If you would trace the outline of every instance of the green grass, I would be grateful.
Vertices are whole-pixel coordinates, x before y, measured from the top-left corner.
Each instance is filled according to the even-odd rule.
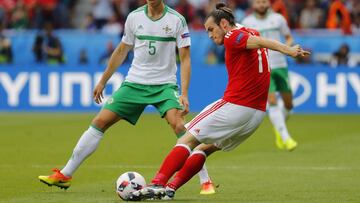
[[[214,196],[200,196],[197,176],[177,192],[175,202],[327,202],[360,202],[360,115],[293,115],[288,124],[290,130],[299,143],[299,148],[292,152],[281,151],[275,148],[271,125],[266,119],[258,131],[234,151],[228,153],[218,152],[207,160],[208,169],[215,183],[221,185]],[[1,113],[0,118],[0,202],[122,202],[114,193],[114,182],[120,174],[128,170],[139,171],[149,182],[164,157],[174,144],[175,138],[167,124],[156,115],[143,115],[136,128],[122,121],[107,132],[99,148],[80,168],[74,176],[73,185],[67,192],[54,187],[49,187],[39,182],[36,176],[49,174],[52,167],[63,167],[79,137],[86,128],[94,115],[91,114],[9,114]]]

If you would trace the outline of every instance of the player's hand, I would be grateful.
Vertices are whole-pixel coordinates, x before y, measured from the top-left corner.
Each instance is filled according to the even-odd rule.
[[[98,83],[94,89],[93,93],[93,97],[94,101],[98,104],[100,104],[104,98],[103,96],[103,92],[105,85],[100,83]]]
[[[179,97],[179,101],[180,103],[183,107],[184,108],[182,114],[184,116],[188,114],[189,112],[189,101],[187,96],[182,95]]]
[[[308,51],[302,49],[300,45],[295,45],[291,47],[289,55],[293,57],[294,58],[304,57],[309,55],[312,54]]]

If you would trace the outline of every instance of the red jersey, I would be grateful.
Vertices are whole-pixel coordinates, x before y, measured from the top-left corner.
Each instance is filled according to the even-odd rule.
[[[267,49],[263,48],[257,49],[246,49],[246,46],[248,38],[253,35],[259,36],[259,33],[255,30],[243,27],[241,28],[237,28],[227,33],[224,38],[225,56],[225,62],[228,74],[228,82],[223,99],[228,102],[256,109],[266,111],[266,107],[270,80],[270,69],[267,58]]]

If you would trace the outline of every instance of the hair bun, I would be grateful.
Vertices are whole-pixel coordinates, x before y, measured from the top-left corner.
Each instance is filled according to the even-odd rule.
[[[216,4],[216,9],[220,9],[226,7],[226,4],[224,2],[220,2]]]

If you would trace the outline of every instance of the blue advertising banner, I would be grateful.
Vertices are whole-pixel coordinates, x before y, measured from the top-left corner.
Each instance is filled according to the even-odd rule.
[[[92,99],[92,90],[101,76],[103,69],[98,67],[45,66],[31,65],[23,68],[8,66],[0,68],[0,111],[50,111],[63,112],[98,111],[101,106],[94,103]],[[346,68],[332,69],[325,66],[295,66],[290,67],[290,81],[293,91],[294,96],[295,112],[306,113],[360,113],[360,69],[350,69]],[[217,99],[221,98],[227,82],[226,71],[223,65],[194,65],[193,70],[189,95],[191,110],[194,112],[198,112],[208,104]],[[126,67],[119,70],[109,81],[105,91],[105,96],[108,97],[120,86],[128,70]]]

